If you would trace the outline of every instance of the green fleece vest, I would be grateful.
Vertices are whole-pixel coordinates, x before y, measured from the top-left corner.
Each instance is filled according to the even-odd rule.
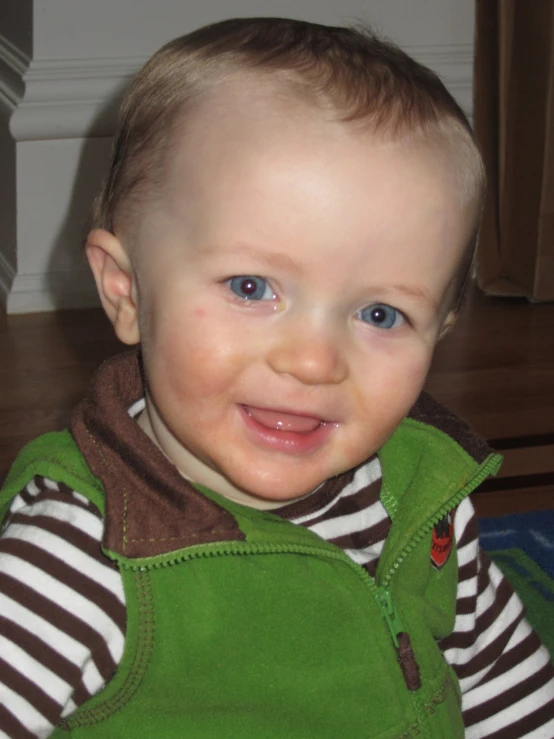
[[[109,684],[56,729],[53,736],[82,738],[231,739],[352,739],[463,738],[458,681],[435,642],[453,630],[458,568],[454,550],[440,571],[430,565],[432,528],[489,474],[496,472],[501,458],[492,454],[479,464],[441,430],[407,418],[379,453],[383,472],[382,501],[393,521],[374,580],[336,546],[275,515],[234,504],[206,489],[201,492],[231,513],[244,536],[241,540],[213,542],[136,560],[105,550],[121,569],[127,602],[127,632],[123,659]],[[4,516],[11,499],[36,473],[62,482],[84,494],[104,513],[104,496],[101,482],[93,476],[68,431],[41,437],[26,448],[15,463],[0,498],[0,514]]]

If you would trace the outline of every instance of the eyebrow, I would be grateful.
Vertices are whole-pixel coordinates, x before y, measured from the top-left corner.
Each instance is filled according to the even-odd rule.
[[[439,310],[439,303],[434,299],[423,289],[399,284],[401,285],[394,285],[389,287],[381,288],[381,293],[399,293],[407,296],[437,311]]]
[[[268,252],[247,244],[237,244],[229,247],[226,251],[226,255],[242,254],[250,257],[271,267],[280,269],[284,269],[295,274],[303,274],[305,270],[294,258],[286,254],[274,251]],[[208,253],[212,252],[219,252],[218,245],[209,245],[202,250]]]

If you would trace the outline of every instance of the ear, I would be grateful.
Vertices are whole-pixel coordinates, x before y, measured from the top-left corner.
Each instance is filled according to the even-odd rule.
[[[138,323],[138,310],[136,286],[134,273],[131,262],[119,239],[108,231],[101,229],[95,229],[89,233],[85,247],[87,258],[95,279],[98,291],[103,307],[115,330],[116,334],[121,341],[127,344],[135,344],[140,342],[140,336]]]
[[[457,313],[451,309],[446,317],[443,323],[438,337],[438,342],[451,331],[455,324],[457,319]]]

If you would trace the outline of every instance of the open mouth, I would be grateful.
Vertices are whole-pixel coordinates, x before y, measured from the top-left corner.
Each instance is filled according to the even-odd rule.
[[[319,417],[292,413],[287,411],[273,410],[246,405],[241,405],[240,409],[242,417],[247,428],[257,444],[274,450],[297,454],[313,452],[323,446],[337,424],[325,420]]]
[[[284,432],[290,432],[298,434],[308,434],[314,432],[321,424],[326,423],[321,418],[274,410],[270,410],[251,406],[243,406],[248,416],[256,421],[260,425],[272,430]]]

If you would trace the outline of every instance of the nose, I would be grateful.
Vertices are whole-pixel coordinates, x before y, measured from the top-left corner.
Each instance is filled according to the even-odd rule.
[[[334,384],[340,384],[347,376],[349,370],[342,350],[340,338],[331,331],[310,325],[302,325],[297,318],[296,325],[287,327],[270,348],[267,357],[268,363],[275,373],[288,375],[307,385]]]

